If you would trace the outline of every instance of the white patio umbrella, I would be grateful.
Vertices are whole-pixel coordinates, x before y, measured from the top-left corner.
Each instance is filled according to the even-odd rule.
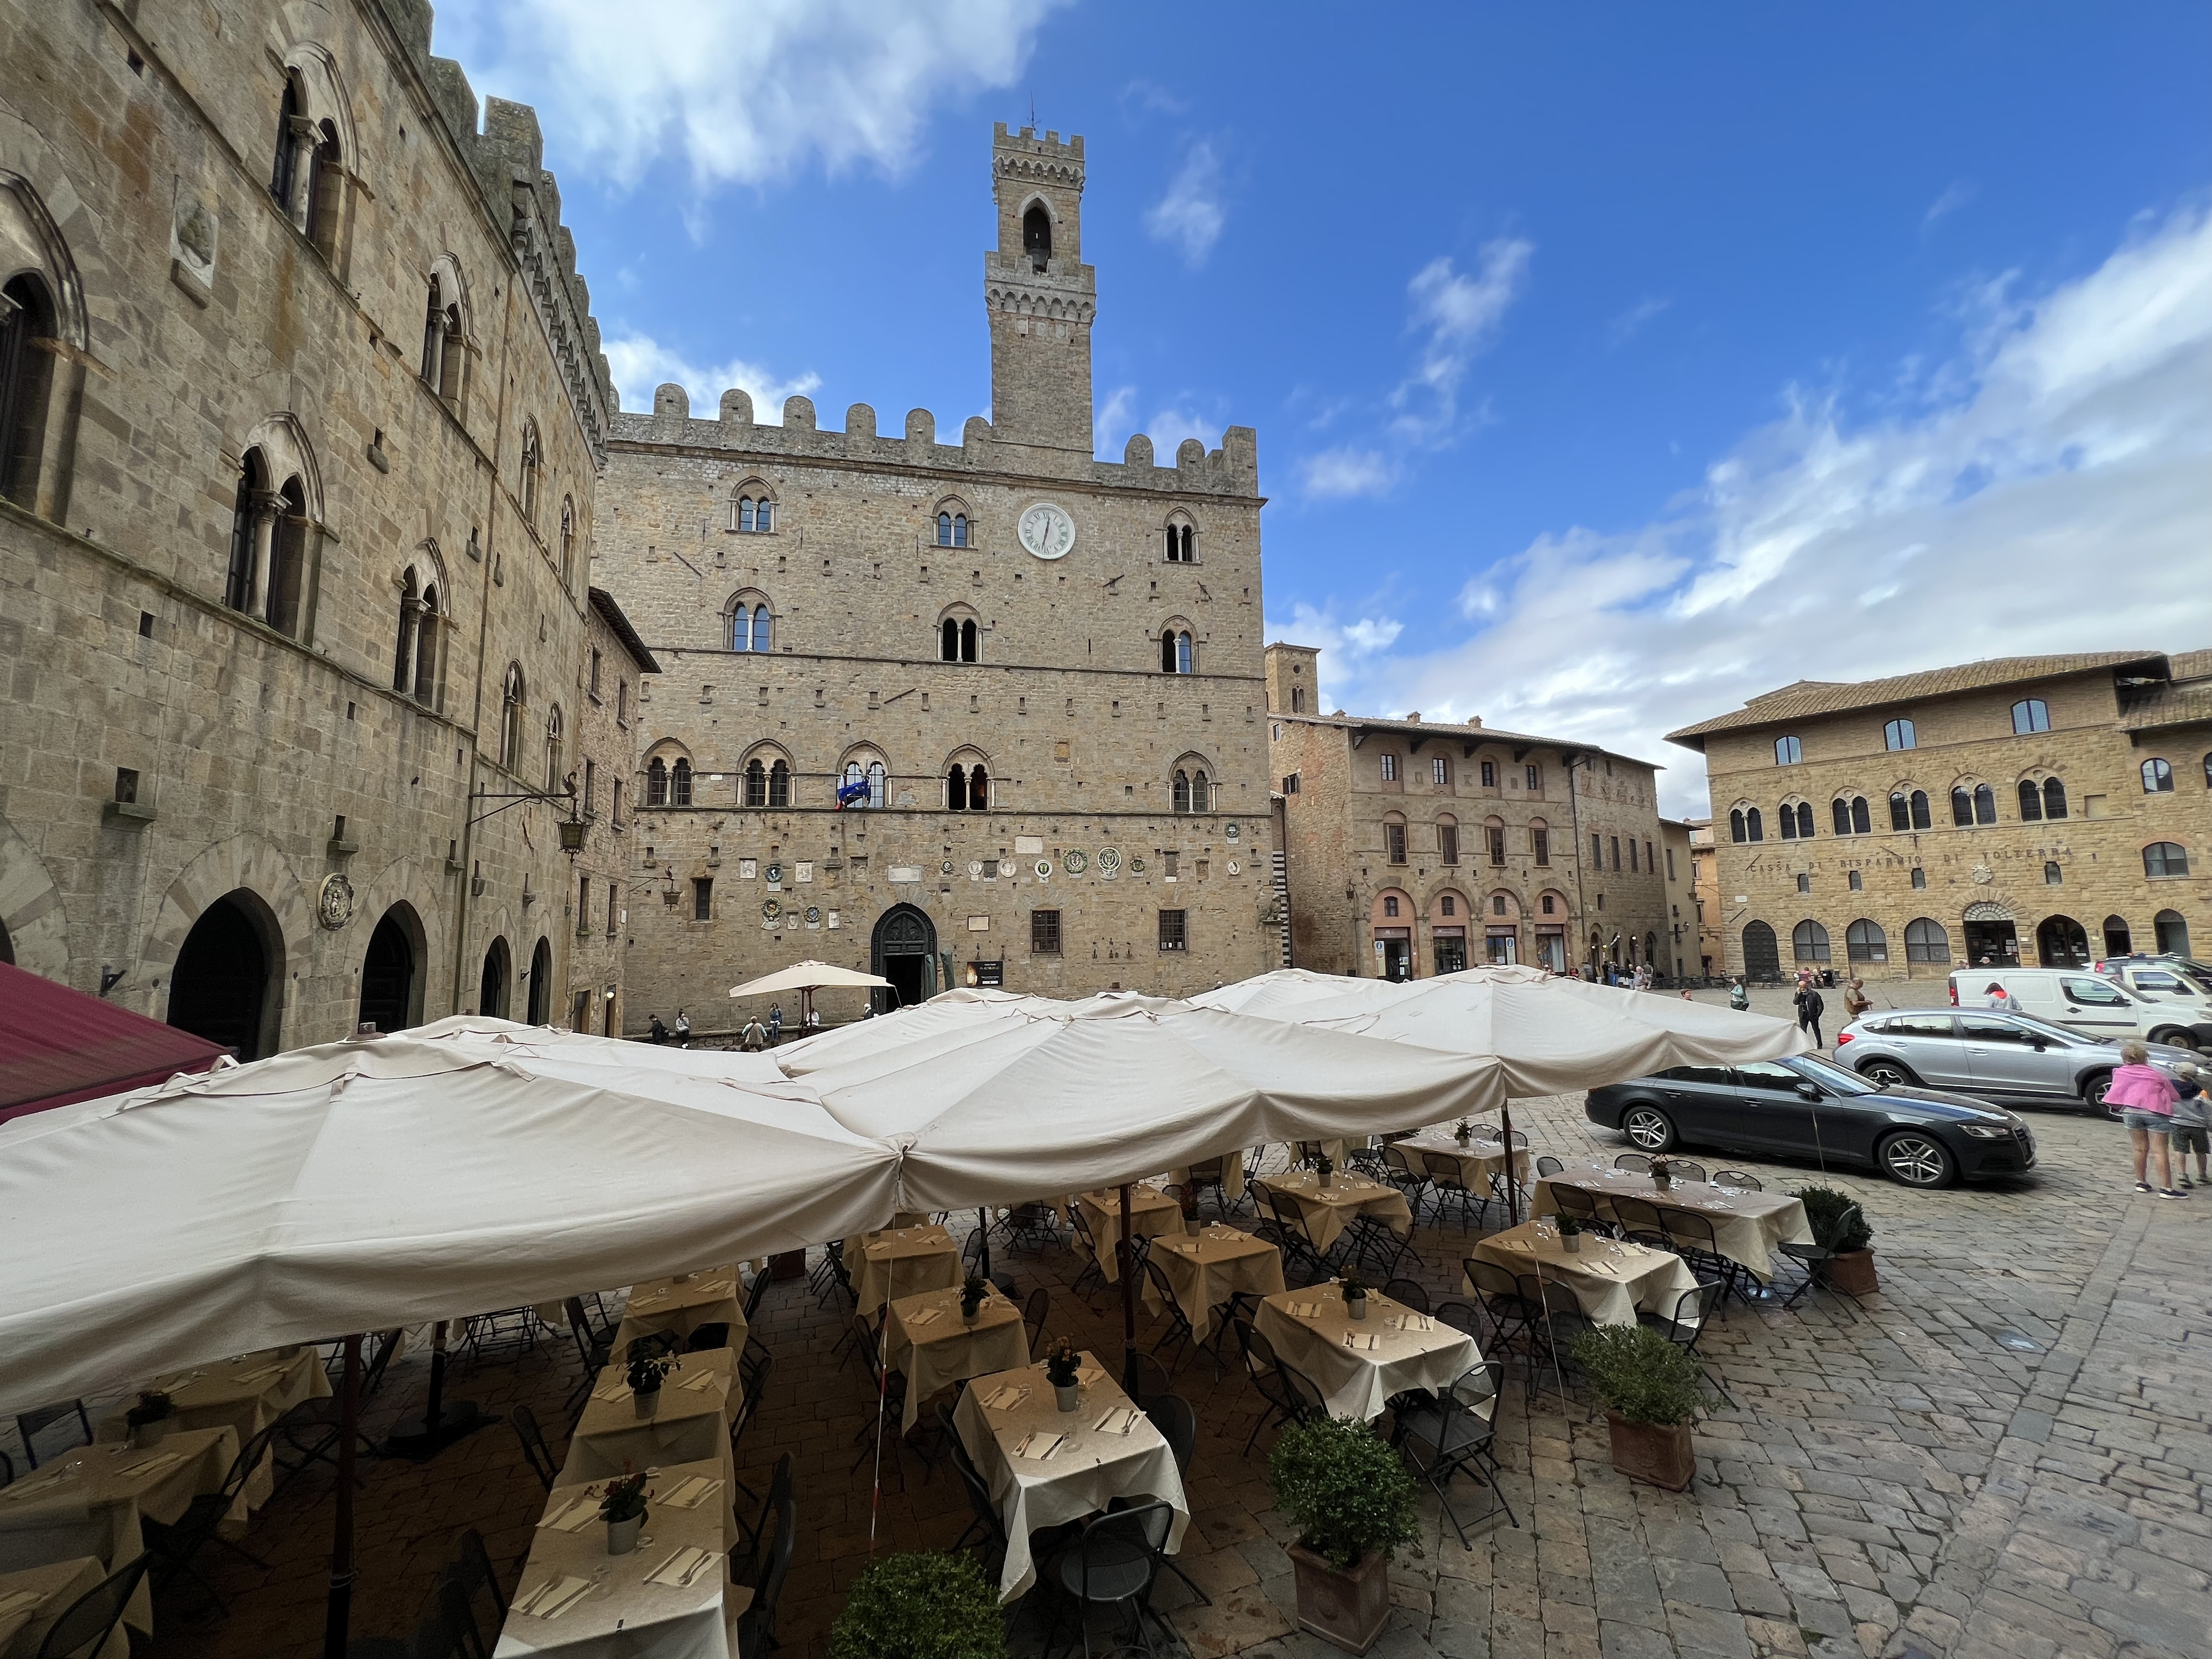
[[[1243,1013],[1265,1013],[1273,1018],[1285,1018],[1281,1011],[1316,1002],[1364,994],[1384,1000],[1395,988],[1393,981],[1340,975],[1326,975],[1305,969],[1286,968],[1272,970],[1190,997],[1194,1005]]]
[[[891,981],[878,976],[809,959],[731,989],[728,994],[732,998],[770,994],[793,990],[799,992],[802,1030],[811,1024],[812,993],[817,988],[890,987]]]

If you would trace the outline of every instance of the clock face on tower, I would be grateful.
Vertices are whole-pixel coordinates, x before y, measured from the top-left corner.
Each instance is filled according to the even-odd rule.
[[[1040,502],[1024,510],[1018,521],[1018,534],[1022,545],[1034,556],[1047,561],[1059,559],[1073,549],[1076,530],[1069,515],[1056,505]]]

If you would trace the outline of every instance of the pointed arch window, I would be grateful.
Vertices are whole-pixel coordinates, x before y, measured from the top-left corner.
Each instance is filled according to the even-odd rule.
[[[1161,635],[1161,665],[1163,672],[1173,674],[1188,674],[1194,672],[1194,646],[1190,631],[1168,629]]]
[[[501,763],[510,773],[519,772],[522,757],[524,716],[526,707],[524,677],[519,665],[511,665],[504,678],[502,693]]]
[[[564,722],[562,708],[556,704],[550,710],[545,733],[545,793],[558,793],[563,790],[563,770]]]
[[[741,599],[733,604],[730,617],[731,648],[737,653],[766,653],[771,650],[771,611],[765,600],[750,603]]]
[[[750,808],[766,808],[769,798],[768,770],[764,762],[757,757],[748,761],[744,769],[744,805]]]
[[[939,511],[937,520],[937,544],[943,547],[964,548],[971,546],[969,522],[965,514],[949,510]]]
[[[650,762],[647,769],[647,806],[660,807],[668,805],[669,782],[668,769],[664,761],[657,757]]]
[[[537,522],[539,493],[542,482],[543,459],[538,428],[532,418],[525,422],[518,478],[518,500],[520,511],[524,520],[534,527]]]
[[[564,496],[561,507],[558,538],[558,555],[562,586],[574,592],[574,556],[576,537],[576,516],[573,498]]]
[[[437,655],[441,639],[438,592],[434,583],[422,583],[418,592],[418,572],[410,565],[403,577],[393,674],[393,689],[425,704],[435,705]]]
[[[449,292],[443,272],[433,276],[428,287],[420,377],[433,393],[449,403],[459,397],[461,372],[465,361],[464,331],[458,295]]]
[[[778,757],[771,762],[768,774],[768,805],[771,808],[788,808],[792,804],[792,775],[790,767],[784,759]]]
[[[1178,769],[1172,777],[1172,811],[1178,814],[1188,814],[1191,810],[1191,787],[1188,772]]]
[[[1024,213],[1022,226],[1024,248],[1034,270],[1043,272],[1047,268],[1052,254],[1052,228],[1050,216],[1041,201],[1030,204]]]
[[[1194,563],[1194,528],[1188,524],[1176,523],[1165,527],[1167,562]]]
[[[675,760],[670,773],[669,805],[679,807],[687,807],[692,805],[693,769],[688,759],[680,757]]]
[[[58,314],[46,282],[37,274],[26,272],[9,280],[0,292],[0,495],[28,510],[35,506],[58,332]]]

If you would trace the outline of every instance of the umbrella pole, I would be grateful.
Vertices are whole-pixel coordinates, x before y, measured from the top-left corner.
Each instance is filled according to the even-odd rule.
[[[1120,1186],[1120,1234],[1115,1249],[1121,1280],[1125,1334],[1124,1388],[1133,1401],[1138,1397],[1135,1303],[1136,1299],[1131,1241],[1131,1189],[1128,1182]]]
[[[1504,1143],[1505,1171],[1508,1180],[1509,1226],[1517,1226],[1521,1221],[1518,1177],[1512,1139],[1513,1130],[1510,1099],[1501,1103],[1502,1137]]]
[[[326,1614],[325,1659],[344,1659],[348,1649],[351,1595],[354,1579],[353,1550],[356,1451],[359,1426],[362,1336],[354,1333],[344,1339],[337,1465],[337,1499]]]
[[[990,1215],[988,1207],[979,1207],[979,1228],[981,1240],[980,1253],[980,1275],[987,1279],[990,1278],[992,1270],[989,1243]]]

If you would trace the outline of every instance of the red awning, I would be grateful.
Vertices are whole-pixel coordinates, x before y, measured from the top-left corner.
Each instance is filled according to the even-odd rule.
[[[204,1072],[227,1050],[198,1036],[8,964],[0,963],[0,1121],[34,1111],[158,1083],[179,1072]]]

